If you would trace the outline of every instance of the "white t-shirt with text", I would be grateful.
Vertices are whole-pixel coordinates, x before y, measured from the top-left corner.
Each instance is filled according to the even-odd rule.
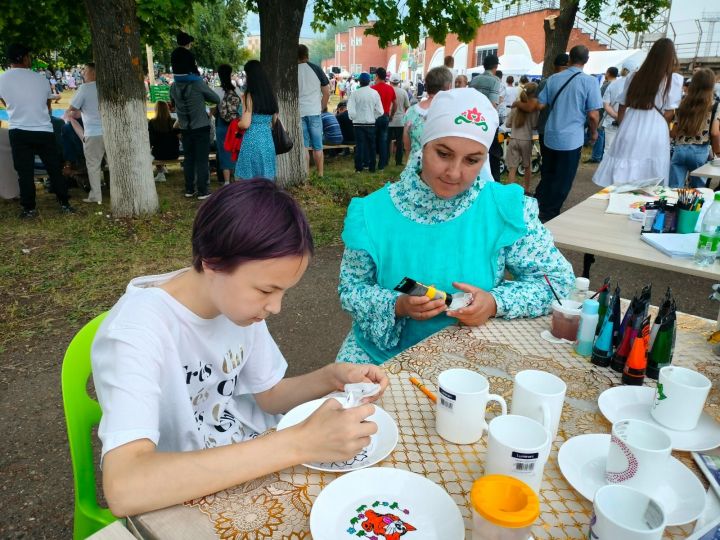
[[[48,99],[52,98],[52,91],[48,80],[44,75],[25,68],[11,68],[0,75],[0,97],[6,102],[9,119],[9,128],[31,131],[48,132],[53,131],[47,104]]]
[[[103,134],[101,119],[99,111],[98,95],[95,81],[83,83],[79,88],[71,100],[70,105],[81,111],[83,123],[83,128],[85,136],[98,136]]]
[[[150,439],[160,451],[189,451],[225,445],[249,439],[276,425],[281,416],[266,414],[257,404],[252,395],[271,389],[284,377],[287,364],[263,321],[241,328],[222,315],[212,319],[202,319],[158,286],[187,270],[181,270],[169,274],[140,277],[132,280],[123,296],[111,310],[97,332],[92,348],[92,372],[98,399],[103,412],[98,434],[102,442],[102,454],[135,440]]]

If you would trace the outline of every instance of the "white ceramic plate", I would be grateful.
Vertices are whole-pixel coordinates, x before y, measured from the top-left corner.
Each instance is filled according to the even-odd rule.
[[[381,408],[375,405],[375,412],[366,420],[376,422],[379,431],[371,437],[372,442],[368,448],[364,449],[352,459],[342,462],[308,463],[303,465],[313,469],[330,472],[347,472],[362,469],[373,465],[386,458],[394,449],[398,442],[399,435],[397,425],[391,416]],[[283,417],[277,426],[277,430],[285,429],[302,422],[308,417],[328,399],[333,398],[321,398],[300,405],[294,408]]]
[[[425,477],[405,470],[379,467],[349,473],[339,477],[324,488],[315,501],[310,514],[310,530],[314,540],[357,540],[359,531],[366,533],[361,538],[386,538],[387,534],[399,533],[403,540],[462,540],[465,536],[464,522],[459,509],[451,497],[439,486]]]
[[[605,477],[606,461],[610,443],[610,434],[589,434],[572,437],[561,446],[558,455],[559,468],[566,479],[584,498],[593,501],[596,490],[607,484]],[[662,505],[666,514],[668,526],[682,525],[695,520],[702,514],[705,504],[705,491],[699,480],[690,469],[672,456],[660,484],[649,495]]]
[[[626,419],[638,419],[652,424],[663,430],[671,437],[673,450],[688,451],[706,451],[720,446],[720,424],[707,414],[703,412],[696,428],[690,431],[679,431],[670,429],[657,422],[650,413],[655,394],[655,389],[643,386],[618,386],[604,391],[599,397],[598,402],[599,408],[606,419],[612,423]]]

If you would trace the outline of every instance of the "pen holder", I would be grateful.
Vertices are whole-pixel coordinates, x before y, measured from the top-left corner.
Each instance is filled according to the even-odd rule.
[[[701,211],[693,211],[682,209],[680,209],[678,214],[677,227],[677,233],[683,233],[681,234],[691,233],[695,232],[695,228]]]

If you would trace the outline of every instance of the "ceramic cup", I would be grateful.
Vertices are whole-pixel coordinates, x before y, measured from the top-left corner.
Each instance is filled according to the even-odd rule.
[[[507,406],[503,397],[489,393],[489,382],[483,375],[466,369],[452,369],[441,372],[438,378],[439,394],[436,409],[436,428],[439,435],[443,438],[455,444],[469,444],[478,441],[488,427],[485,417],[486,408],[488,401],[497,401],[501,404],[502,415],[507,415]]]
[[[653,499],[647,495],[634,489],[620,485],[607,485],[598,489],[595,495],[593,505],[593,515],[590,521],[588,538],[594,540],[661,540],[666,526],[666,516],[661,506]]]
[[[658,485],[663,477],[672,450],[670,437],[666,432],[652,424],[638,420],[631,419],[618,421],[613,424],[611,439],[606,466],[606,479],[609,484],[620,484],[637,489],[645,493],[651,493]]]
[[[484,471],[486,475],[498,474],[511,476],[523,481],[539,494],[543,476],[544,467],[548,459],[551,442],[549,432],[538,422],[530,418],[511,414],[494,418],[489,424],[488,433],[488,445]]]
[[[511,414],[525,416],[541,423],[550,432],[551,441],[555,439],[558,429],[567,387],[563,380],[553,374],[538,370],[526,370],[518,372],[515,376],[511,406]]]
[[[655,397],[651,411],[652,417],[660,424],[671,429],[681,431],[689,431],[695,429],[701,416],[704,406],[712,385],[710,380],[702,374],[687,368],[676,366],[667,366],[660,369]]]

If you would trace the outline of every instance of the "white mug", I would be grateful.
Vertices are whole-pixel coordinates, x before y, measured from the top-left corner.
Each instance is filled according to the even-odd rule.
[[[660,369],[655,397],[651,411],[652,417],[660,424],[673,430],[686,431],[695,429],[701,416],[708,395],[712,385],[710,380],[702,374],[687,368],[676,366],[667,366]]]
[[[596,491],[593,504],[593,515],[590,521],[588,538],[592,540],[661,540],[666,526],[666,517],[662,507],[653,499],[647,495],[634,489],[620,485],[606,485]]]
[[[563,380],[550,373],[537,370],[525,370],[517,373],[514,379],[514,385],[511,406],[511,414],[531,418],[541,423],[550,433],[551,441],[555,439],[558,429],[567,387]]]
[[[488,401],[497,401],[501,404],[502,415],[507,415],[507,406],[503,397],[489,393],[489,382],[483,375],[466,369],[451,369],[441,372],[438,378],[439,394],[436,409],[436,428],[439,435],[443,438],[455,444],[469,444],[478,441],[488,427],[485,417],[486,408]]]
[[[490,423],[488,430],[488,446],[484,470],[485,474],[498,474],[511,476],[523,481],[539,494],[544,468],[548,458],[551,444],[550,434],[540,423],[524,416],[512,415],[495,417]]]
[[[611,439],[606,466],[606,479],[609,484],[620,484],[637,489],[645,493],[651,493],[658,485],[664,476],[672,448],[672,443],[668,434],[660,428],[649,423],[634,419],[617,421],[613,424]]]

